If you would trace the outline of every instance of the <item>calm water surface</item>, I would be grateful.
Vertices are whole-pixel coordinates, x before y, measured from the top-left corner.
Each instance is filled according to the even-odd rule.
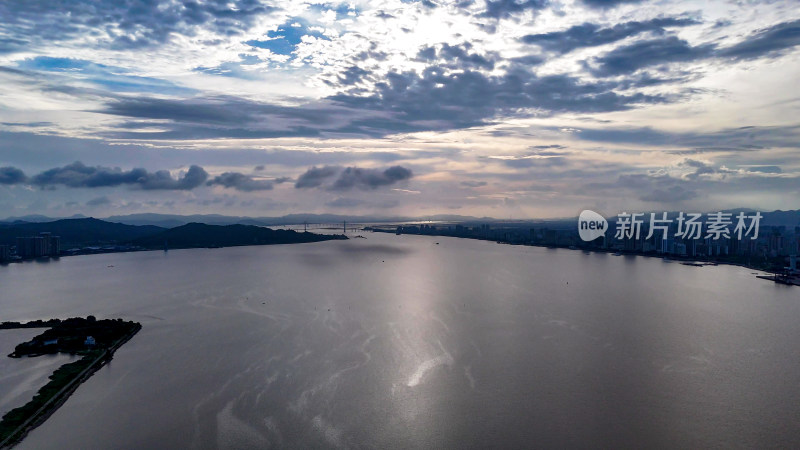
[[[606,447],[790,447],[800,445],[800,289],[755,279],[750,270],[726,266],[695,268],[656,259],[506,245],[453,238],[367,234],[368,239],[296,245],[182,250],[70,257],[47,263],[26,263],[0,267],[0,321],[77,316],[120,317],[141,322],[145,328],[117,352],[113,361],[80,387],[62,408],[26,438],[19,448],[240,448],[244,447],[363,448]]]

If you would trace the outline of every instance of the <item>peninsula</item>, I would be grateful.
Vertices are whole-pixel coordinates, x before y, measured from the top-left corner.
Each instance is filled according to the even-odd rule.
[[[82,356],[79,360],[62,365],[50,375],[49,380],[27,404],[12,410],[5,414],[0,422],[0,448],[10,447],[24,438],[28,432],[43,422],[66,401],[78,386],[112,358],[115,351],[137,333],[141,328],[141,324],[120,319],[111,319],[97,320],[93,315],[86,318],[54,319],[24,323],[4,322],[0,325],[0,329],[48,327],[45,331],[29,341],[19,344],[8,357],[16,358],[29,357],[62,352]]]

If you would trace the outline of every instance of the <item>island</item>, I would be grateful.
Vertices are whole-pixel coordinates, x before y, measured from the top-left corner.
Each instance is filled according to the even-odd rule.
[[[325,234],[318,234],[279,229],[275,230],[260,226],[236,224],[232,225],[211,225],[200,223],[190,223],[185,225],[172,228],[156,234],[136,239],[130,242],[134,245],[149,249],[170,248],[208,248],[240,246],[286,244],[319,242],[330,240],[348,239],[345,235]]]
[[[62,352],[82,356],[79,360],[62,365],[49,376],[50,381],[41,388],[28,403],[5,414],[0,422],[0,448],[10,447],[24,438],[28,432],[43,422],[66,401],[82,382],[86,380],[113,357],[114,352],[137,333],[142,327],[140,323],[118,319],[96,319],[93,315],[85,318],[54,319],[24,323],[4,322],[0,325],[0,329],[27,328],[48,328],[29,341],[19,344],[8,357],[16,358],[37,356]]]

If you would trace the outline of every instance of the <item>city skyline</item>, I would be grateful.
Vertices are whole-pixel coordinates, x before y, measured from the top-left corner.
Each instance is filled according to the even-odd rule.
[[[293,212],[385,216],[421,216],[437,214],[524,218],[573,217],[585,208],[612,215],[620,211],[758,209],[800,209],[800,181],[798,99],[793,90],[800,67],[800,11],[793,2],[688,2],[565,0],[442,2],[243,2],[98,2],[90,3],[25,2],[0,4],[0,87],[0,206],[8,217],[39,214],[61,218],[77,214],[99,217],[137,213],[210,214],[274,217]]]

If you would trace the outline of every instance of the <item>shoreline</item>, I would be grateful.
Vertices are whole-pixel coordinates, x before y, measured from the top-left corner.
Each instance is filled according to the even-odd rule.
[[[21,263],[48,263],[54,260],[56,261],[65,257],[102,255],[109,254],[160,251],[165,251],[163,248],[137,248],[135,249],[115,250],[91,252],[78,252],[70,254],[61,254],[57,256],[45,256],[33,258],[19,259],[9,260],[0,262],[0,267]],[[339,236],[345,236],[345,239],[340,238],[324,239],[316,241],[300,242],[288,242],[255,244],[231,245],[209,246],[200,246],[178,247],[168,248],[166,251],[173,250],[206,249],[215,249],[237,247],[262,246],[290,245],[303,244],[311,244],[336,240],[350,240],[344,235],[336,235]]]
[[[772,275],[766,278],[758,277],[759,278],[773,280],[774,276],[782,275],[780,273],[773,270],[756,267],[739,262],[701,259],[678,255],[663,255],[646,253],[632,252],[623,250],[596,248],[561,245],[551,245],[532,243],[515,243],[500,241],[493,239],[479,237],[461,236],[455,236],[439,234],[401,233],[401,235],[432,237],[444,237],[460,239],[476,240],[492,242],[503,245],[537,247],[542,248],[570,250],[608,254],[622,256],[640,256],[648,258],[656,258],[664,260],[678,262],[684,265],[697,267],[719,265],[737,266],[751,270]],[[395,231],[376,228],[370,228],[368,231],[390,234],[396,234]]]
[[[43,423],[66,402],[71,395],[87,380],[113,358],[114,353],[142,329],[142,325],[137,322],[130,332],[113,343],[109,348],[105,349],[77,374],[71,377],[67,383],[54,393],[34,412],[4,438],[0,443],[0,448],[10,448],[22,441],[30,432]],[[24,408],[35,400],[49,384],[56,382],[52,377],[61,369],[69,365],[83,362],[92,356],[86,355],[80,360],[62,365],[51,374],[50,381],[40,388],[31,400],[24,405],[11,411],[7,415],[20,408]],[[19,328],[31,328],[20,324]]]

